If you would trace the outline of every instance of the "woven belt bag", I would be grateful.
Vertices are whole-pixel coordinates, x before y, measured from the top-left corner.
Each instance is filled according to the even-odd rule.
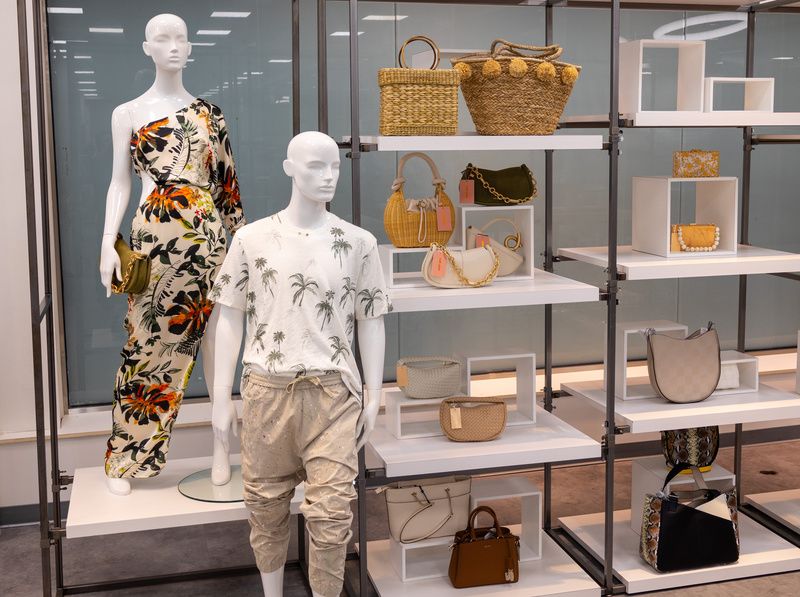
[[[682,403],[698,402],[706,399],[714,392],[719,381],[721,368],[719,339],[716,330],[712,329],[713,323],[709,322],[707,331],[699,330],[684,339],[677,338],[664,334],[656,333],[651,329],[646,330],[648,371],[651,384],[659,396],[671,402]]]
[[[719,163],[720,155],[719,151],[709,151],[694,149],[689,151],[678,151],[673,153],[673,177],[683,178],[702,177],[719,177]]]
[[[522,247],[521,234],[513,220],[505,218],[495,218],[481,228],[474,226],[468,226],[466,232],[466,249],[472,249],[481,247],[488,244],[499,258],[498,276],[507,276],[513,274],[524,262],[524,257],[517,252]],[[502,243],[489,236],[486,231],[492,226],[499,223],[508,223],[514,228],[514,234],[507,235]]]
[[[452,441],[469,442],[490,441],[501,436],[506,426],[507,410],[505,402],[502,397],[456,397],[444,399],[440,405],[439,413],[440,425],[445,435]]]
[[[385,494],[388,516],[390,533],[393,539],[401,543],[413,543],[430,538],[451,536],[465,527],[468,521],[471,489],[471,478],[467,476],[448,476],[420,481],[403,481],[379,488],[376,492]]]
[[[448,575],[455,589],[499,584],[516,583],[519,579],[519,538],[511,533],[510,529],[501,526],[494,511],[489,506],[479,506],[470,513],[467,527],[455,534],[451,554]],[[475,519],[480,512],[487,512],[493,518],[493,526],[476,528]]]
[[[407,357],[398,359],[396,367],[398,385],[406,397],[416,399],[427,399],[444,398],[459,393],[461,389],[462,380],[461,375],[461,363],[457,360],[447,357]]]
[[[124,240],[121,234],[118,234],[114,247],[119,257],[122,280],[117,280],[116,273],[112,274],[112,280],[111,287],[113,292],[120,293],[138,294],[144,292],[149,285],[151,268],[151,258],[146,254],[132,250]]]
[[[421,267],[423,277],[430,285],[443,288],[482,287],[492,283],[500,268],[500,260],[490,246],[465,250],[450,250],[445,247],[433,243],[425,256]]]

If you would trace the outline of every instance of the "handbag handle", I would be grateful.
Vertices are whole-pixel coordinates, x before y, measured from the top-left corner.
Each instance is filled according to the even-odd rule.
[[[536,182],[531,171],[523,163],[523,166],[527,172],[531,185],[531,192],[528,196],[521,199],[516,199],[505,196],[498,191],[490,184],[485,179],[478,168],[469,163],[465,170],[468,174],[472,174],[490,194],[500,201],[509,204],[518,204],[527,203],[537,196],[538,191]]]
[[[490,54],[494,57],[506,52],[522,56],[540,59],[548,61],[557,59],[562,54],[563,50],[559,45],[537,46],[514,43],[501,39],[495,39],[490,46]],[[535,56],[526,56],[517,50],[525,50],[539,53]]]
[[[696,485],[702,490],[707,490],[708,487],[698,467],[687,463],[677,463],[670,471],[667,475],[661,490],[663,493],[668,484],[679,474],[685,470],[691,469]]]
[[[397,360],[397,365],[407,365],[412,363],[436,361],[440,361],[442,366],[447,366],[460,365],[459,361],[450,357],[434,356],[429,357],[421,356],[417,356],[413,357],[403,357]]]
[[[403,525],[399,534],[399,542],[406,544],[415,543],[429,538],[442,528],[454,517],[454,513],[450,491],[450,488],[445,488],[448,501],[449,513],[439,525],[427,534],[419,538],[407,540],[403,538],[403,534],[408,524],[417,516],[434,505],[428,498],[421,486],[418,486],[420,490],[425,498],[426,502],[418,511],[411,515],[407,521]],[[416,492],[412,492],[412,495],[419,500]]]
[[[397,175],[391,187],[392,191],[396,191],[404,186],[405,180],[403,173],[404,167],[407,161],[412,158],[419,158],[424,160],[430,168],[433,176],[432,183],[435,188],[444,188],[447,182],[441,176],[433,160],[427,154],[420,152],[411,152],[402,156],[398,162]]]
[[[431,39],[426,36],[420,35],[415,35],[406,40],[402,45],[399,51],[398,60],[401,68],[408,68],[405,58],[405,48],[411,43],[415,41],[421,41],[427,44],[432,50],[434,59],[432,64],[429,68],[430,70],[434,70],[438,67],[440,60],[440,51],[436,43]]]
[[[489,272],[480,280],[471,280],[465,276],[463,270],[455,261],[452,255],[446,247],[437,243],[432,243],[429,250],[441,250],[444,254],[450,265],[453,269],[460,282],[465,286],[472,287],[479,287],[484,286],[490,282],[495,278],[499,268],[500,262],[499,258],[495,252],[488,245],[482,248],[489,250],[493,258],[493,266]]]
[[[483,404],[497,404],[506,402],[502,397],[452,397],[450,398],[445,398],[442,402],[449,404],[466,404],[470,403]]]
[[[485,512],[492,516],[497,538],[501,537],[501,528],[497,516],[493,509],[488,506],[478,506],[471,512],[466,530],[469,531],[470,536],[473,541],[476,540],[476,536],[474,524],[475,520],[480,512]]]
[[[499,223],[509,223],[514,229],[515,233],[510,235],[506,236],[503,242],[504,247],[517,252],[522,246],[521,233],[518,227],[514,221],[508,218],[495,218],[491,220],[481,228],[474,226],[477,231],[486,235],[486,230],[492,226]]]

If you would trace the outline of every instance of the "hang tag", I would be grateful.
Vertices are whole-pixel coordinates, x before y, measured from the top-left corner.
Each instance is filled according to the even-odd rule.
[[[396,369],[396,374],[397,382],[398,386],[402,387],[406,387],[408,384],[408,369],[406,365],[399,365]]]
[[[470,179],[464,179],[460,181],[459,188],[459,200],[461,204],[474,204],[474,180]]]
[[[433,255],[432,259],[431,268],[431,276],[436,278],[440,278],[444,276],[446,272],[446,256],[442,250],[436,250]]]
[[[442,205],[437,205],[437,230],[441,232],[446,231],[452,231],[453,227],[452,225],[451,212],[449,208]]]
[[[450,407],[450,421],[452,429],[462,429],[461,409],[460,407]]]
[[[476,248],[481,248],[486,246],[490,246],[490,240],[491,240],[489,236],[485,234],[477,234],[475,238],[475,244]]]

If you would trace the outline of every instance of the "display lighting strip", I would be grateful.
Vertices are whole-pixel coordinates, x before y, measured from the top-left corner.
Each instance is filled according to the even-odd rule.
[[[104,33],[121,34],[125,32],[123,28],[99,27],[90,27],[89,30],[90,33]]]
[[[246,18],[250,16],[251,12],[222,11],[221,11],[214,11],[210,16],[213,18]]]
[[[408,18],[408,15],[368,15],[362,18],[363,21],[400,21]]]
[[[83,8],[77,7],[48,7],[46,11],[50,14],[83,14]]]
[[[292,61],[292,59],[269,59],[268,62],[271,63],[291,63]]]
[[[192,46],[208,46],[208,47],[217,45],[216,44],[216,42],[190,42],[191,47]]]
[[[220,36],[229,35],[231,32],[231,30],[225,30],[205,29],[201,29],[196,32],[197,35]]]
[[[742,31],[747,28],[747,16],[743,14],[731,13],[715,13],[679,19],[659,27],[653,32],[652,39],[698,41],[716,39]],[[692,33],[684,33],[685,29],[692,26],[703,25],[713,23],[732,23],[732,24],[708,30]]]
[[[329,35],[332,37],[349,37],[350,33],[349,31],[336,31],[332,33]],[[364,31],[358,31],[359,36],[364,34]]]

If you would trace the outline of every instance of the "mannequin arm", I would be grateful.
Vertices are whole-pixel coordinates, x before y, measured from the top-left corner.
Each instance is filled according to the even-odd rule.
[[[218,304],[214,307],[220,310],[216,331],[214,351],[215,356],[214,369],[214,383],[212,391],[212,425],[216,439],[223,443],[227,452],[229,444],[229,430],[233,430],[235,436],[237,432],[237,417],[236,410],[231,398],[234,376],[242,342],[244,326],[244,312],[229,306]]]
[[[112,124],[113,164],[111,181],[107,192],[105,218],[101,247],[100,268],[101,281],[107,292],[107,298],[111,295],[112,274],[116,272],[117,279],[121,279],[119,258],[113,247],[129,202],[131,187],[131,165],[129,149],[131,127],[130,118],[123,106],[118,106],[112,113]]]
[[[383,380],[383,370],[385,350],[385,330],[383,317],[357,321],[357,328],[359,347],[366,389],[363,396],[364,404],[357,426],[356,434],[357,438],[357,450],[361,449],[368,440],[374,428],[380,404],[381,393]]]

